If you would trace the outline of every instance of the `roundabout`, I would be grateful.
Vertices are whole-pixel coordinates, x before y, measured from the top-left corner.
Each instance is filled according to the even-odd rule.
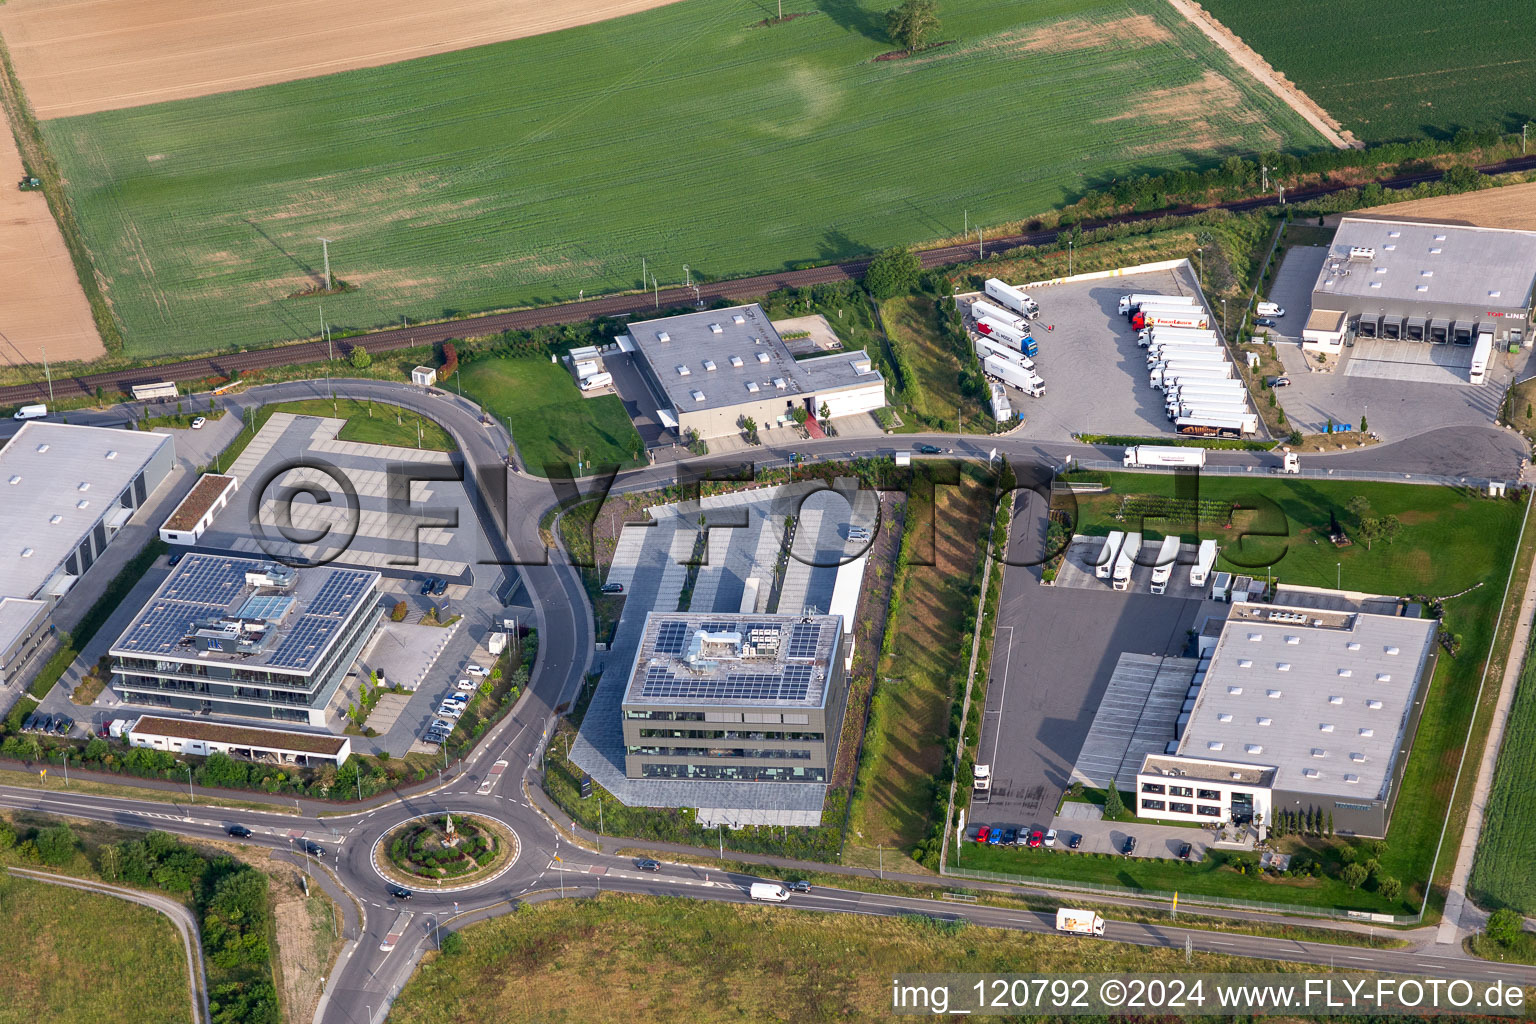
[[[479,814],[440,812],[420,815],[396,824],[377,839],[370,859],[375,872],[387,882],[416,891],[450,893],[476,888],[498,879],[517,863],[522,847],[516,832],[505,822]]]

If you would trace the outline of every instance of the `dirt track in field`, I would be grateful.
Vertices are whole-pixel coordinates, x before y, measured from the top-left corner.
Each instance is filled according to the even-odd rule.
[[[674,0],[308,0],[222,0],[217,5],[186,0],[11,0],[0,5],[0,32],[9,47],[18,74],[39,119],[49,119],[243,89],[389,63],[577,26],[662,6]]]
[[[20,192],[16,186],[23,173],[22,161],[8,125],[0,115],[0,363],[15,365],[41,362],[44,352],[51,363],[94,359],[104,354],[104,347],[62,237],[42,192]]]
[[[1409,220],[1428,220],[1490,228],[1536,230],[1536,181],[1453,195],[1433,197],[1374,207],[1357,213],[1363,217]]]

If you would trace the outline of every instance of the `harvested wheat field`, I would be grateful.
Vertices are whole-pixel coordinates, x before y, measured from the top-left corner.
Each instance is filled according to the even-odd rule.
[[[0,120],[0,280],[6,283],[0,290],[0,363],[17,365],[41,362],[44,352],[52,362],[94,359],[104,354],[104,347],[62,237],[42,192],[22,192],[15,187],[23,172],[23,165],[12,134]]]
[[[10,0],[0,6],[0,30],[38,118],[48,119],[219,93],[391,63],[601,21],[664,5],[671,0],[447,0],[435,4],[410,0],[233,0],[213,6],[182,0]]]
[[[1536,182],[1532,182],[1485,189],[1473,192],[1411,200],[1360,211],[1359,216],[1405,220],[1425,220],[1489,228],[1528,230],[1536,230]]]

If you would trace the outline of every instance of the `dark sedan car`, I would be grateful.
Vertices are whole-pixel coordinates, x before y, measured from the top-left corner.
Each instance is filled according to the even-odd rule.
[[[1003,845],[1015,845],[1018,839],[1019,831],[1017,828],[1011,827],[1005,830],[1003,835],[1002,842]]]
[[[312,841],[305,841],[304,845],[304,849],[306,853],[317,858],[323,858],[325,854],[324,848],[319,844]]]
[[[1271,318],[1265,317],[1255,318],[1254,324],[1259,327],[1277,327],[1277,321]]]
[[[422,581],[419,593],[424,597],[432,593],[436,580],[432,577],[428,577]]]
[[[635,866],[641,870],[655,872],[659,872],[660,868],[659,862],[653,859],[645,858],[636,861]]]
[[[248,828],[238,824],[228,826],[226,831],[229,836],[237,838],[245,838],[249,837],[254,833]]]
[[[434,582],[431,593],[435,596],[441,596],[446,592],[446,588],[448,584],[446,580],[442,578],[437,578]]]
[[[1137,841],[1134,836],[1127,836],[1122,848],[1122,853],[1128,856],[1133,853],[1136,847]]]
[[[1192,852],[1192,845],[1188,842],[1183,842],[1180,847],[1178,853],[1179,860],[1188,860]]]
[[[397,900],[407,900],[411,898],[413,894],[411,890],[405,888],[400,886],[389,886],[389,894]]]
[[[1082,841],[1082,834],[1073,834],[1068,843],[1068,847],[1075,850],[1080,848]]]
[[[787,883],[786,888],[790,891],[796,893],[811,893],[811,884],[806,880],[802,879]]]
[[[925,454],[941,454],[944,450],[940,447],[925,443],[913,446],[917,452]]]

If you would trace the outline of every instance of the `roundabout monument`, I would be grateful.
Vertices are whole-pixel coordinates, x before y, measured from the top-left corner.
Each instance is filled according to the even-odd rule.
[[[494,881],[514,865],[521,851],[517,833],[506,823],[483,815],[445,812],[422,815],[404,821],[384,833],[376,843],[371,860],[377,873],[387,881],[414,890],[450,892],[474,888]]]

